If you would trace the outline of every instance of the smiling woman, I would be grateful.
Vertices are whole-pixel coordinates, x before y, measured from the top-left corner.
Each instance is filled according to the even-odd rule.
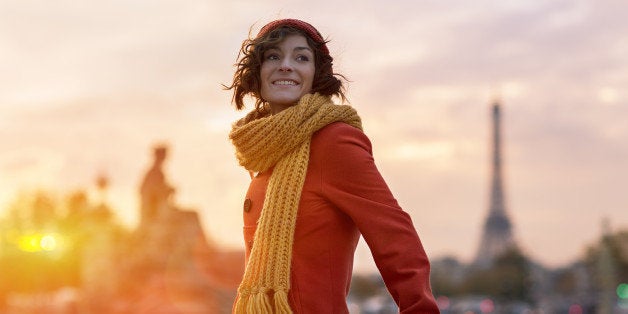
[[[361,120],[355,109],[347,105],[336,105],[330,97],[337,96],[344,100],[341,81],[333,71],[332,60],[324,39],[313,26],[300,20],[288,19],[271,22],[263,27],[255,38],[244,40],[232,86],[227,89],[233,89],[233,101],[238,109],[243,109],[243,96],[252,95],[256,102],[256,108],[234,124],[230,134],[239,163],[250,172],[252,180],[243,203],[244,237],[246,249],[246,267],[234,307],[234,313],[349,313],[346,301],[352,275],[354,253],[360,236],[364,237],[386,284],[401,313],[439,313],[429,283],[429,262],[409,215],[401,209],[374,164],[370,142],[362,130]]]
[[[320,33],[309,24],[293,19],[286,19],[272,22],[263,27],[255,38],[245,40],[242,45],[232,85],[225,87],[233,90],[233,101],[238,111],[244,108],[243,96],[250,95],[255,99],[256,109],[261,110],[263,106],[269,102],[264,99],[261,91],[264,78],[260,75],[263,66],[268,73],[273,69],[284,72],[295,71],[295,68],[285,67],[299,65],[299,70],[313,66],[314,71],[311,85],[309,90],[301,89],[306,93],[319,93],[326,96],[336,96],[345,101],[342,82],[342,75],[334,73],[332,66],[333,59],[330,55],[325,41]],[[285,39],[290,39],[289,43],[285,43]],[[290,56],[293,60],[284,60]],[[283,59],[284,65],[278,64]]]
[[[297,34],[288,36],[278,45],[268,50],[263,54],[264,60],[262,64],[260,73],[261,83],[261,95],[262,99],[270,104],[272,114],[275,114],[291,106],[295,103],[304,95],[311,91],[315,72],[314,60],[314,53],[307,43],[306,37]]]

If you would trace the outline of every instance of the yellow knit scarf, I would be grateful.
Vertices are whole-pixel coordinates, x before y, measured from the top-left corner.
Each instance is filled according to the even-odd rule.
[[[252,172],[262,172],[274,166],[268,185],[262,210],[254,238],[254,242],[241,284],[238,289],[238,299],[235,306],[235,313],[292,313],[287,297],[290,286],[290,271],[294,233],[298,208],[309,160],[310,140],[313,133],[332,122],[341,121],[361,129],[361,120],[353,108],[346,105],[335,105],[329,97],[316,94],[307,94],[302,97],[298,104],[282,111],[275,115],[270,115],[267,107],[263,111],[254,110],[235,123],[229,136],[236,149],[236,156],[241,166]]]

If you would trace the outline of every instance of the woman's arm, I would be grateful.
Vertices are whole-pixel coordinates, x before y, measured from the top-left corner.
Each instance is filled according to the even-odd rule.
[[[401,313],[438,313],[439,311],[431,291],[429,280],[430,265],[428,259],[409,215],[401,209],[376,167],[373,158],[370,142],[363,132],[343,123],[335,123],[321,130],[317,140],[322,140],[321,149],[316,155],[322,156],[322,194],[340,210],[350,216],[357,226],[369,247],[379,270],[391,295],[399,307]]]

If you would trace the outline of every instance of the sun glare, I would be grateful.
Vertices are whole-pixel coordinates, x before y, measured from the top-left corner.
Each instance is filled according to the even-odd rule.
[[[18,248],[23,251],[28,252],[49,252],[57,250],[60,248],[61,236],[57,234],[51,233],[35,233],[31,234],[23,235],[18,241]]]
[[[57,247],[57,240],[55,236],[51,235],[44,235],[40,241],[40,247],[45,251],[52,251],[56,249]]]

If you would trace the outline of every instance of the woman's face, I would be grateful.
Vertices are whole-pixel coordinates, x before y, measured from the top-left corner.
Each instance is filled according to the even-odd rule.
[[[297,103],[301,97],[311,91],[315,72],[314,51],[309,46],[305,37],[298,34],[293,34],[286,37],[275,47],[270,48],[263,54],[263,61],[260,72],[261,86],[261,95],[264,100],[270,104],[272,113],[275,114]]]

